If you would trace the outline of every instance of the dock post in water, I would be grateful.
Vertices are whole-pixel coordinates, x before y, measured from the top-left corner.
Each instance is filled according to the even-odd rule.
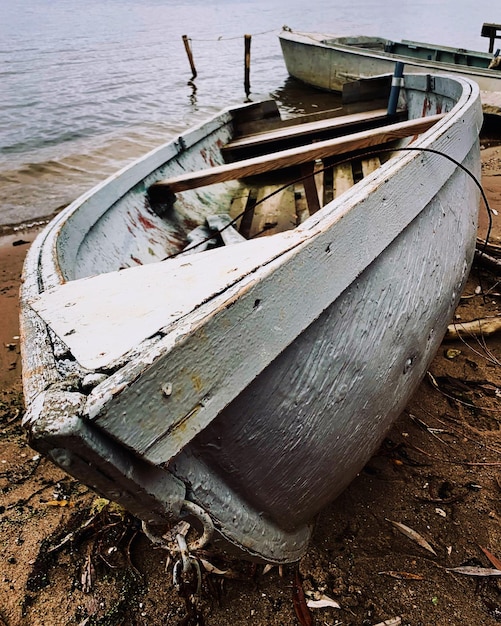
[[[192,76],[191,80],[195,79],[197,75],[196,67],[195,66],[193,57],[189,40],[187,35],[183,35],[182,37],[190,65],[191,70],[192,72]]]
[[[250,59],[251,39],[251,35],[247,34],[244,37],[245,52],[244,59],[244,64],[245,68],[244,75],[244,86],[247,99],[250,93]]]
[[[403,84],[403,73],[404,63],[397,61],[395,67],[394,74],[392,80],[387,113],[389,115],[394,115],[397,109],[398,99],[400,92],[401,87]]]

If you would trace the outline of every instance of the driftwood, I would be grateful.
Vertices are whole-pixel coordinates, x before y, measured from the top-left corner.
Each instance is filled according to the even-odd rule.
[[[501,244],[497,243],[493,243],[492,241],[484,241],[486,240],[479,237],[477,237],[477,250],[482,250],[488,254],[491,254],[495,256],[501,256]]]
[[[494,257],[484,252],[477,249],[475,252],[475,263],[487,269],[496,274],[501,274],[501,260]]]
[[[466,336],[488,336],[500,331],[501,329],[501,316],[494,316],[496,317],[483,318],[467,322],[457,322],[449,325],[444,340],[454,340]]]
[[[501,70],[501,57],[499,56],[495,56],[497,57],[493,58],[488,66],[488,70],[489,69]]]
[[[501,244],[495,243],[488,241],[487,242],[483,239],[477,238],[476,242],[476,246],[477,250],[484,252],[492,256],[499,257],[501,258]]]

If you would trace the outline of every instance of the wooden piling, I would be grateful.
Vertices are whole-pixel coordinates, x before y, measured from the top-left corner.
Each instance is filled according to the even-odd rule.
[[[244,86],[245,92],[247,97],[249,97],[250,91],[250,59],[251,39],[251,35],[247,34],[244,37],[245,54],[244,57]]]
[[[488,23],[484,23],[482,27],[481,34],[482,37],[489,37],[489,53],[493,53],[495,40],[501,38],[501,24]]]
[[[187,35],[183,35],[182,37],[185,48],[188,58],[190,65],[191,70],[192,72],[192,76],[191,80],[195,79],[197,75],[196,67],[195,66],[193,57],[189,40]]]

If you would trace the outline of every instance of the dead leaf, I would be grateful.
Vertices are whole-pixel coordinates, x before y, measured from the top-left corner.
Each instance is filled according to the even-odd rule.
[[[418,533],[409,527],[403,524],[386,518],[385,520],[389,522],[403,534],[414,541],[419,545],[436,556],[437,554],[430,544]]]
[[[479,546],[491,563],[496,569],[501,570],[501,560],[496,557],[490,552],[485,548],[481,546]]]
[[[95,576],[95,570],[91,559],[91,555],[88,554],[84,565],[82,573],[81,578],[82,589],[83,593],[89,593],[91,590],[94,582]]]
[[[374,626],[401,626],[402,622],[402,621],[401,617],[394,617],[379,623]]]
[[[66,507],[70,508],[74,507],[74,503],[72,501],[66,500],[51,500],[46,503],[48,506],[59,507]]]
[[[464,567],[450,568],[445,568],[449,571],[461,574],[472,576],[501,576],[501,570],[497,569],[479,567],[471,566],[462,566]]]

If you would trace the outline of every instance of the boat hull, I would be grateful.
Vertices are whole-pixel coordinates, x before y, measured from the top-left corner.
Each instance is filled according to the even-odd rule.
[[[485,67],[461,65],[450,62],[439,62],[424,58],[416,58],[396,52],[385,52],[382,38],[380,50],[342,43],[351,39],[371,41],[375,38],[345,38],[313,33],[299,33],[284,31],[279,36],[284,59],[288,73],[295,78],[309,85],[328,91],[342,92],[344,84],[363,78],[393,73],[396,61],[404,62],[406,72],[419,73],[437,73],[463,77],[476,81],[482,91],[493,92],[501,92],[501,71],[486,69],[492,55],[456,50],[460,58],[463,52],[478,58],[478,63],[484,61]]]
[[[183,210],[161,218],[147,204],[146,189],[154,181],[204,162],[218,163],[219,155],[210,148],[231,136],[231,114],[227,112],[146,157],[79,200],[52,222],[31,248],[24,271],[21,307],[23,378],[28,409],[24,422],[32,444],[64,469],[110,499],[118,501],[151,527],[184,517],[186,500],[206,513],[220,547],[257,559],[278,563],[297,561],[307,549],[314,516],[343,490],[367,462],[419,384],[440,343],[461,294],[474,253],[479,193],[475,180],[458,163],[478,178],[480,171],[478,132],[483,121],[477,86],[467,82],[408,75],[405,85],[410,116],[447,112],[444,118],[413,144],[292,231],[164,263],[154,263],[175,242],[181,223],[193,221],[204,206],[225,199],[226,189],[211,199],[206,188],[178,200]],[[101,317],[97,300],[76,323],[74,291],[82,290],[84,303],[95,288],[104,301],[120,282],[134,279],[136,300],[147,300],[146,282],[168,296],[153,312],[173,310],[170,326],[163,317],[130,345],[102,355],[107,333],[118,325],[120,339],[130,339],[130,326],[105,305]],[[184,312],[173,311],[187,304],[182,293],[191,280],[201,286],[200,301]],[[232,282],[219,283],[216,270],[225,264],[240,275]],[[123,271],[119,267],[142,254],[153,262]],[[74,326],[58,327],[60,314],[69,316]],[[44,306],[54,300],[59,306],[50,314]],[[103,335],[102,327],[109,316],[113,323]]]
[[[211,473],[226,477],[226,487],[242,495],[257,511],[263,510],[281,527],[290,531],[306,523],[349,484],[366,463],[419,384],[439,346],[459,300],[472,260],[476,230],[475,209],[466,220],[458,220],[454,207],[475,206],[476,192],[463,174],[450,180],[421,213],[333,304],[203,431],[193,442],[194,455],[211,468]],[[334,480],[326,480],[332,467],[336,467]],[[177,459],[174,466],[180,473],[182,461]],[[466,160],[465,165],[472,169],[473,161]]]

